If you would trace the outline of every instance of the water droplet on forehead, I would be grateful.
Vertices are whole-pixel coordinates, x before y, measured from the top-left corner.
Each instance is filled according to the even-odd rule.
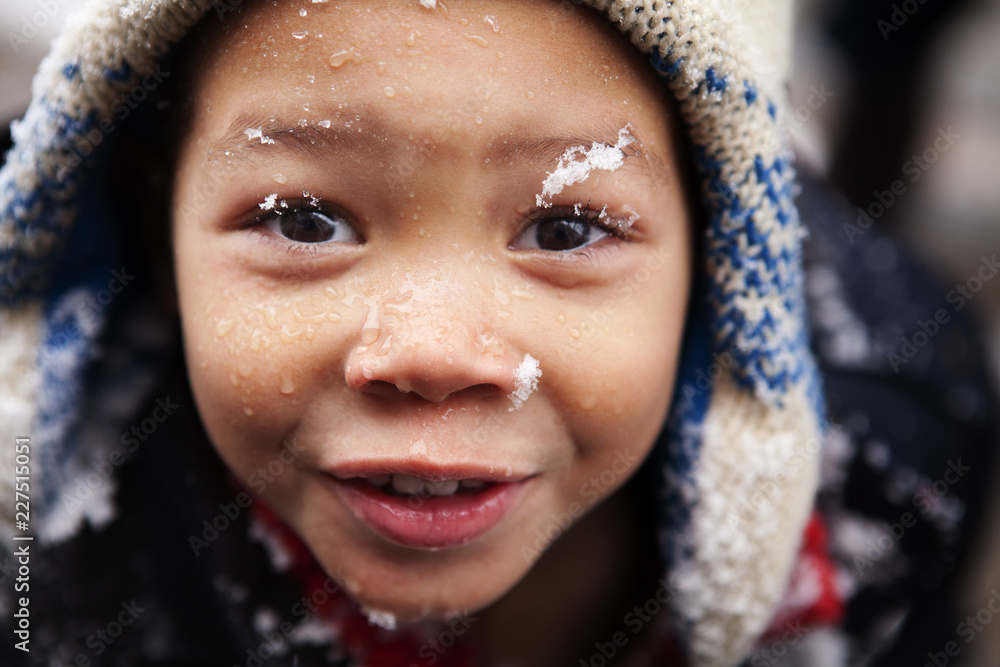
[[[300,40],[306,37],[308,33],[307,31],[293,31],[292,34],[293,37]]]
[[[301,8],[299,11],[299,15],[304,17],[307,16],[307,11],[305,8]]]

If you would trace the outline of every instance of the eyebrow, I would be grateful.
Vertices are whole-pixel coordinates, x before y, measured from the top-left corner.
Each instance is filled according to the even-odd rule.
[[[264,145],[316,160],[328,159],[333,153],[344,152],[376,157],[383,156],[387,150],[384,143],[377,138],[385,128],[375,115],[376,135],[354,131],[341,121],[330,121],[330,127],[322,127],[315,123],[304,125],[288,122],[277,116],[265,116],[258,112],[243,112],[234,119],[225,135],[210,145],[209,156],[236,155],[253,160],[266,159],[267,153],[249,150]],[[555,166],[568,151],[580,147],[588,151],[593,144],[615,146],[620,128],[607,123],[597,127],[555,136],[534,136],[510,133],[491,142],[485,156],[491,163],[503,165],[523,163]],[[658,153],[649,151],[639,135],[630,127],[630,133],[635,140],[621,149],[628,159],[623,162],[622,169],[638,169],[652,181],[667,173],[666,161]],[[246,130],[259,130],[262,136],[248,134]],[[396,136],[410,136],[406,133],[398,132]]]

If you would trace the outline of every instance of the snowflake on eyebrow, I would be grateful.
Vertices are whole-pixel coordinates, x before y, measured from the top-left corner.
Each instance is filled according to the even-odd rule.
[[[258,128],[248,128],[244,130],[244,132],[250,140],[259,139],[261,144],[274,144],[274,140],[269,137],[263,135],[262,130],[259,126]]]

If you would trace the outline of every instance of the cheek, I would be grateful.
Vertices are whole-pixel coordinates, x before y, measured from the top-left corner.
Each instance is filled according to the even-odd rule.
[[[673,391],[687,304],[687,262],[651,259],[617,283],[596,306],[570,308],[557,314],[553,334],[548,343],[554,395],[584,458],[599,461],[616,454],[615,449],[629,443],[633,452],[645,454],[662,427]],[[543,373],[548,369],[542,361]]]
[[[222,272],[194,271],[194,279],[179,280],[181,313],[189,377],[201,417],[210,437],[225,459],[238,471],[248,462],[272,455],[275,448],[292,433],[306,405],[306,397],[317,388],[308,386],[309,380],[330,375],[311,372],[318,362],[313,345],[317,339],[331,339],[330,329],[337,329],[341,316],[321,295],[268,294],[256,280],[243,283]]]

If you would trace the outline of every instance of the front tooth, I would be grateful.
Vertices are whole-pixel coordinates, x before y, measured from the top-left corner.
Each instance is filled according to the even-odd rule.
[[[394,491],[400,494],[407,495],[419,495],[429,482],[420,478],[412,476],[399,474],[392,475],[392,484]]]
[[[462,479],[461,482],[461,487],[469,489],[474,489],[482,487],[486,483],[482,480],[468,479]]]
[[[458,480],[446,480],[439,482],[429,482],[430,486],[430,490],[433,495],[440,496],[445,496],[452,495],[457,491],[459,484]]]

